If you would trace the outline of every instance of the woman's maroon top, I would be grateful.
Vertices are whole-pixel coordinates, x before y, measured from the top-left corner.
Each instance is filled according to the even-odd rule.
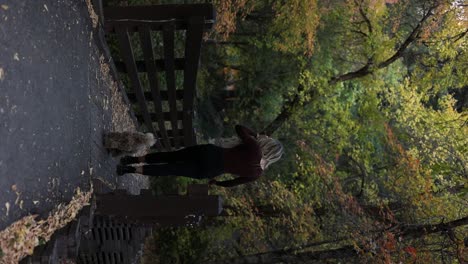
[[[242,141],[242,143],[232,148],[225,148],[223,153],[224,159],[224,169],[226,173],[237,175],[239,177],[232,180],[217,182],[216,185],[226,187],[230,187],[253,181],[259,178],[263,171],[260,165],[262,154],[260,147],[255,137],[255,133],[246,127],[240,125],[236,125],[235,129],[239,137]]]

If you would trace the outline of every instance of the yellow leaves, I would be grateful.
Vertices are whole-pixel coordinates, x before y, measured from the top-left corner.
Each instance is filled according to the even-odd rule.
[[[93,28],[96,28],[99,20],[98,16],[94,10],[93,6],[91,2],[91,0],[86,0],[86,2],[88,9],[89,14],[92,21]]]
[[[0,233],[0,247],[3,253],[3,257],[0,259],[2,263],[18,263],[20,259],[28,254],[32,254],[32,249],[36,246],[34,236],[32,236],[30,231],[32,226],[34,228],[36,221],[35,222],[36,215],[32,215],[23,218],[9,226],[9,227]]]
[[[292,0],[284,3],[274,5],[276,16],[273,22],[272,31],[272,36],[279,36],[279,38],[274,40],[273,45],[277,50],[284,52],[288,52],[310,56],[313,54],[315,43],[315,36],[320,18],[318,5],[316,0]]]
[[[380,15],[385,12],[387,0],[369,0],[368,3],[368,9],[372,11],[372,12],[369,13],[376,15]],[[362,2],[366,2],[368,1],[364,1]]]
[[[71,201],[67,205],[62,204],[58,205],[54,211],[44,220],[36,220],[36,215],[27,216],[15,222],[4,230],[0,232],[0,259],[0,263],[17,263],[24,257],[33,253],[33,248],[39,245],[40,240],[48,241],[54,232],[63,227],[74,219],[81,208],[89,203],[92,193],[92,189],[87,192],[82,192],[78,187]],[[16,184],[11,187],[16,190]]]

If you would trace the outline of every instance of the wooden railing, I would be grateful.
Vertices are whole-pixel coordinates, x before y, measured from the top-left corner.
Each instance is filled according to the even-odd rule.
[[[103,11],[106,34],[115,35],[117,40],[121,59],[114,59],[115,66],[123,76],[127,76],[130,81],[128,96],[131,102],[137,106],[136,116],[145,127],[147,131],[154,133],[159,140],[155,146],[157,149],[174,150],[172,149],[197,144],[193,124],[193,112],[197,74],[199,63],[203,32],[214,24],[214,12],[212,4],[189,4],[187,5],[165,5],[121,7],[105,7]],[[175,36],[176,30],[185,32],[184,57],[176,57],[174,51],[176,47]],[[154,54],[154,44],[152,32],[160,33],[163,44],[163,54]],[[176,80],[176,71],[183,73],[183,81],[180,86]],[[143,59],[136,59],[135,50],[141,51]],[[137,46],[131,38],[137,34],[139,42]],[[141,78],[146,75],[148,82],[147,88]],[[150,111],[149,103],[152,103],[154,110]],[[160,76],[164,74],[164,81]]]

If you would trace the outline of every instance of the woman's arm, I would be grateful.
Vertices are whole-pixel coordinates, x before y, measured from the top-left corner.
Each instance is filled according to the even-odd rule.
[[[235,128],[236,132],[241,140],[245,143],[247,142],[245,141],[256,140],[257,133],[246,127],[241,125],[236,125]]]

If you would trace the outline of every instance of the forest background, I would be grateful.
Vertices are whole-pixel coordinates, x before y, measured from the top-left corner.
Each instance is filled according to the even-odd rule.
[[[239,123],[277,138],[285,144],[285,158],[270,167],[261,180],[251,184],[229,189],[213,186],[211,193],[222,194],[225,203],[223,216],[204,221],[198,228],[158,229],[147,244],[143,263],[466,263],[468,259],[468,163],[468,58],[467,54],[468,2],[459,0],[215,0],[217,15],[215,27],[205,38],[197,90],[197,125],[204,142],[211,138],[234,136],[233,126]],[[158,193],[182,191],[189,180],[153,179],[154,190]],[[200,2],[206,1],[168,1],[128,0],[114,2],[119,5]]]

